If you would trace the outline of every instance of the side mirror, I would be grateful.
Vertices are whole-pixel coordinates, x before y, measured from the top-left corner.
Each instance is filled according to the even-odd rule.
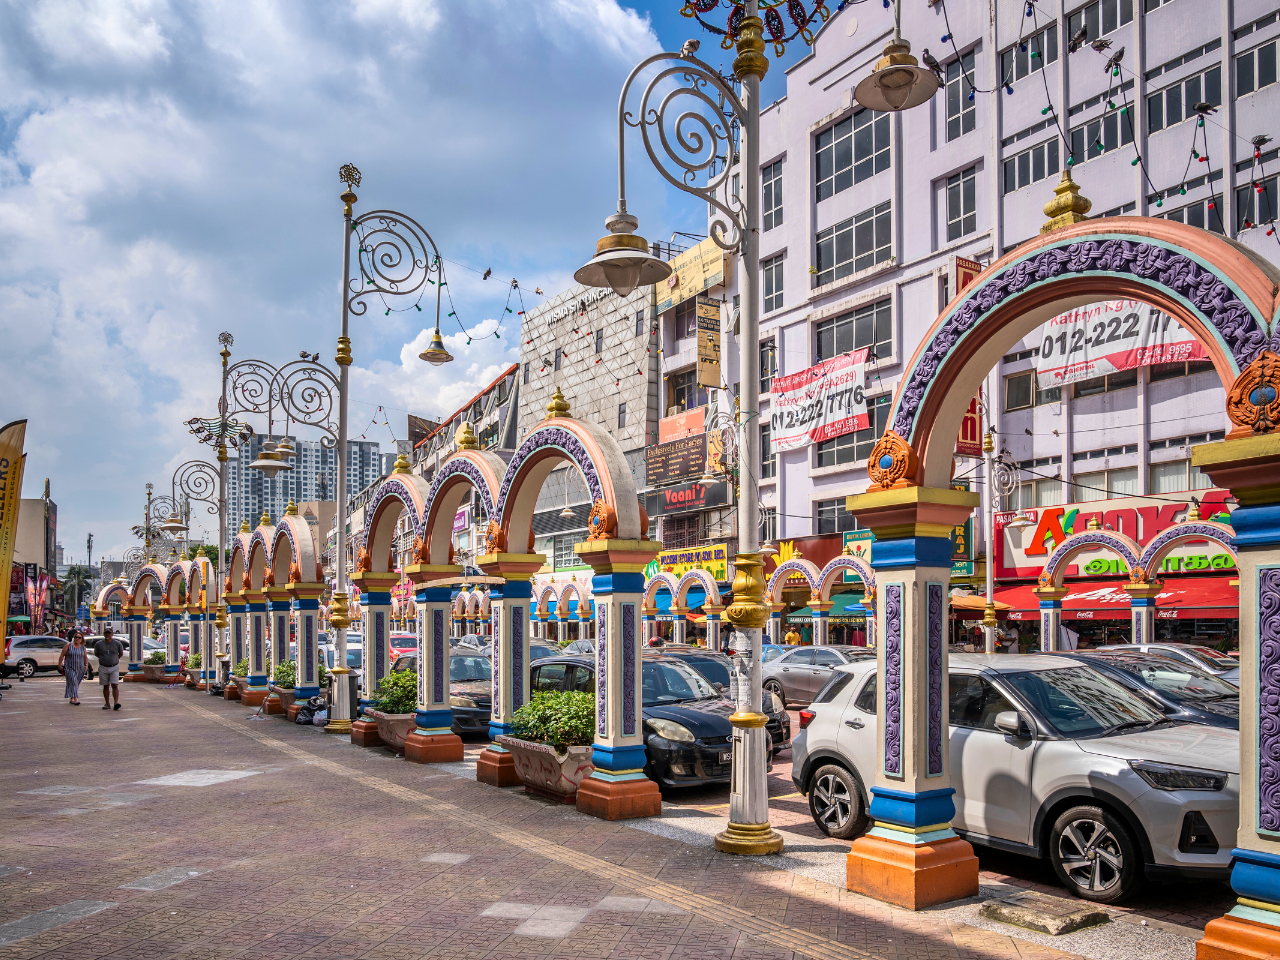
[[[1006,735],[1021,739],[1028,739],[1031,733],[1017,711],[1004,711],[997,715],[995,721],[995,728]]]

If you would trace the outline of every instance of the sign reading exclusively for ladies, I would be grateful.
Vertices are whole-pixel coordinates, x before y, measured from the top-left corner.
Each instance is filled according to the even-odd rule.
[[[864,372],[868,349],[864,348],[837,356],[792,375],[775,377],[772,382],[771,419],[771,443],[774,450],[792,450],[870,427],[864,391]]]
[[[1037,380],[1041,390],[1151,364],[1204,360],[1209,357],[1201,344],[1172,318],[1147,304],[1136,300],[1110,300],[1087,305],[1052,318],[1042,326],[1040,351],[1036,361]]]

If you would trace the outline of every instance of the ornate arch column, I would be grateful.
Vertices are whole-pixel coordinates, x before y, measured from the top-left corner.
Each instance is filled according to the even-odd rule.
[[[642,614],[642,641],[645,646],[650,646],[652,642],[657,636],[657,622],[656,617],[658,612],[656,607],[642,606],[641,610]],[[599,634],[597,629],[597,646],[599,642]]]
[[[245,705],[256,707],[262,705],[268,694],[267,686],[270,670],[269,629],[267,602],[262,590],[246,589],[239,592],[245,606],[246,654],[249,661],[246,690],[242,691],[240,698]]]
[[[829,612],[834,605],[834,601],[811,600],[810,607],[814,613],[813,624],[813,645],[818,646],[824,646],[829,644]]]
[[[490,594],[493,629],[492,652],[493,676],[491,719],[489,730],[491,742],[480,754],[477,766],[477,781],[497,786],[514,786],[521,782],[509,752],[497,742],[496,737],[512,732],[512,715],[528,698],[529,670],[529,629],[532,592],[531,577],[546,563],[543,554],[514,554],[495,552],[478,557],[476,563],[487,576],[504,578],[506,582],[501,586],[493,585]]]
[[[163,618],[165,633],[166,652],[165,673],[166,677],[175,676],[179,673],[181,660],[180,637],[182,606],[177,604],[160,604],[158,609]]]
[[[1039,611],[1041,642],[1041,649],[1044,653],[1059,650],[1060,632],[1063,599],[1068,595],[1068,588],[1050,585],[1039,585],[1032,590],[1039,598]]]
[[[121,614],[125,621],[125,627],[128,638],[128,656],[127,673],[121,680],[128,682],[141,682],[144,677],[141,667],[143,644],[143,631],[147,618],[146,607],[122,603]]]
[[[589,629],[593,619],[590,602],[586,596],[582,594],[577,605],[578,639],[588,639]]]
[[[689,607],[682,605],[678,605],[673,602],[670,611],[673,616],[673,625],[672,644],[686,644],[687,630],[687,618]]]
[[[721,629],[721,617],[724,610],[723,606],[709,603],[705,603],[703,608],[706,615],[707,649],[722,652]]]
[[[228,650],[232,671],[241,660],[248,658],[248,623],[248,601],[243,595],[243,590],[232,594],[228,594],[227,612],[229,620],[228,635]]]
[[[662,802],[658,786],[644,775],[646,753],[643,738],[642,697],[642,642],[640,619],[645,588],[644,569],[661,548],[654,541],[590,540],[575,545],[575,552],[593,568],[592,592],[596,605],[596,727],[592,758],[595,770],[578,788],[577,810],[604,819],[613,820],[660,815]]]
[[[390,671],[391,664],[390,647],[391,588],[399,581],[399,575],[393,572],[356,571],[349,579],[360,589],[360,602],[363,613],[363,695],[359,702],[359,714],[351,727],[351,743],[368,747],[377,747],[384,744],[377,732],[377,723],[363,718],[363,710],[383,679]]]
[[[888,485],[879,487],[873,482],[869,492],[849,498],[849,507],[861,523],[876,532],[876,548],[872,563],[876,578],[878,631],[883,641],[877,648],[879,686],[877,715],[876,764],[870,788],[873,829],[853,842],[847,861],[847,887],[853,891],[912,910],[978,894],[978,863],[971,846],[949,828],[955,812],[949,765],[946,621],[951,567],[950,531],[966,519],[978,502],[978,495],[967,491]]]
[[[197,602],[185,604],[189,627],[189,645],[188,658],[193,654],[199,654],[201,658],[201,666],[198,673],[199,679],[193,682],[189,680],[189,685],[193,686],[198,690],[206,690],[206,685],[204,681],[204,668],[209,656],[206,646],[206,619]]]
[[[319,601],[325,590],[324,584],[291,581],[286,588],[297,623],[296,673],[294,694],[296,702],[288,709],[287,718],[294,721],[298,712],[309,698],[319,695],[320,687],[318,635],[319,631]]]
[[[770,602],[771,613],[766,628],[766,637],[765,642],[776,645],[781,645],[784,634],[782,628],[782,617],[787,605],[781,602]]]
[[[463,760],[464,750],[461,738],[452,732],[453,718],[449,687],[449,664],[450,648],[447,624],[451,603],[450,586],[431,586],[430,581],[461,575],[461,566],[422,564],[407,565],[405,574],[413,584],[418,626],[418,701],[414,731],[406,738],[405,759],[417,763],[455,762]]]
[[[267,607],[268,643],[268,669],[269,687],[274,678],[275,668],[290,659],[289,652],[289,625],[292,603],[287,586],[273,586],[264,586],[263,592]],[[273,715],[285,713],[285,708],[277,695],[272,690],[264,700],[264,712]]]

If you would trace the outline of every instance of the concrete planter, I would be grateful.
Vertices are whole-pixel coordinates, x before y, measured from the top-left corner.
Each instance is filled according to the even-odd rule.
[[[592,746],[570,746],[564,754],[559,753],[549,744],[536,743],[508,736],[499,736],[496,741],[506,748],[513,758],[516,772],[529,792],[565,803],[574,803],[580,785],[593,771]]]
[[[184,672],[186,679],[186,686],[194,688],[199,686],[201,681],[200,678],[201,668],[184,668]]]
[[[144,663],[141,667],[145,682],[156,683],[165,683],[165,665],[161,664],[153,665]]]
[[[416,728],[416,713],[396,714],[387,714],[372,708],[365,707],[364,716],[376,721],[378,735],[384,744],[399,754],[404,754],[407,736]]]
[[[281,705],[283,712],[287,713],[288,709],[294,704],[296,699],[294,688],[289,688],[276,686],[272,688]]]

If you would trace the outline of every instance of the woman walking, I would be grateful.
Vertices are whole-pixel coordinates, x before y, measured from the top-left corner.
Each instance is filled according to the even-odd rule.
[[[66,684],[64,697],[70,700],[71,705],[80,705],[78,693],[80,683],[86,675],[88,670],[87,650],[82,634],[78,630],[72,632],[72,641],[64,646],[59,658],[58,668],[64,673]]]

